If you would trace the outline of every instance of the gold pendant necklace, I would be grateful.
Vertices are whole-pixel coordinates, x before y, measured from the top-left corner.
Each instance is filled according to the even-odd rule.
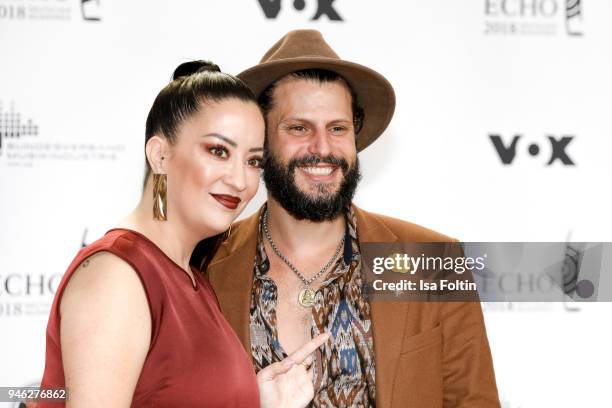
[[[327,264],[316,274],[311,279],[306,279],[297,269],[280,251],[275,244],[268,229],[268,212],[266,208],[263,221],[263,227],[265,235],[271,247],[275,253],[296,275],[300,279],[304,285],[298,295],[298,303],[304,307],[311,307],[315,302],[315,292],[310,287],[311,284],[324,273],[326,272],[335,260],[343,247],[345,240],[344,235],[334,254]]]
[[[311,307],[314,303],[314,298],[315,292],[311,289],[309,287],[305,287],[299,292],[298,297],[298,302],[304,307]]]

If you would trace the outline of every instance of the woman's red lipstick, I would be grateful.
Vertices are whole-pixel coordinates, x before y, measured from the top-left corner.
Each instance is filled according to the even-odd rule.
[[[238,197],[222,194],[215,194],[211,193],[212,196],[219,202],[226,207],[233,210],[237,208],[239,203],[241,202],[241,199]]]

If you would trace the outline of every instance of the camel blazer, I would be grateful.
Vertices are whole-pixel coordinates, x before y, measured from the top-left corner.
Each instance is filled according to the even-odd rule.
[[[478,302],[430,302],[370,301],[376,370],[376,406],[380,408],[500,407],[490,350],[486,334],[481,307]],[[251,354],[249,315],[254,263],[256,252],[259,212],[233,225],[230,237],[220,248],[208,268],[208,277],[217,295],[222,312],[236,332],[246,351]],[[358,239],[363,242],[451,242],[451,238],[411,223],[364,211],[354,206],[357,222]]]

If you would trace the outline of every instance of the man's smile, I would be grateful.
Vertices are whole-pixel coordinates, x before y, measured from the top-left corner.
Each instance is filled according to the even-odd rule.
[[[298,169],[305,175],[307,179],[314,181],[329,181],[335,178],[336,171],[338,168],[338,166],[330,165],[326,164],[324,165],[313,165],[299,166]]]

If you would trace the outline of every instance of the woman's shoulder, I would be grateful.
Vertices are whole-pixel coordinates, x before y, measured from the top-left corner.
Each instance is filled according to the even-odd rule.
[[[98,266],[104,269],[109,268],[113,271],[119,272],[131,269],[139,273],[137,259],[142,259],[143,254],[146,256],[147,249],[146,240],[142,235],[129,229],[119,228],[115,228],[110,230],[104,235],[81,249],[73,261],[69,269],[77,270],[87,260],[89,260],[88,265],[94,257]]]
[[[102,236],[93,242],[83,247],[80,253],[94,253],[103,250],[108,250],[114,253],[120,252],[125,249],[128,248],[133,250],[135,246],[143,243],[146,239],[143,235],[133,230],[125,228],[114,228],[109,230]]]
[[[61,346],[62,358],[66,379],[66,385],[77,398],[86,401],[93,397],[86,394],[84,384],[91,380],[98,384],[104,384],[110,389],[123,389],[122,395],[104,396],[116,402],[130,400],[150,346],[152,323],[147,297],[137,274],[130,264],[111,252],[101,251],[87,256],[74,271],[65,288],[59,307],[61,318]],[[80,382],[70,382],[70,378],[86,379]]]
[[[112,287],[114,282],[130,281],[130,275],[136,275],[136,271],[132,265],[122,257],[111,251],[104,249],[86,255],[75,268],[71,280],[72,283],[77,276],[82,276],[83,283],[87,282],[104,284]]]
[[[137,272],[131,264],[113,252],[103,250],[88,255],[75,267],[62,295],[61,312],[65,309],[66,305],[75,301],[82,305],[88,304],[92,307],[109,306],[122,302],[129,298],[137,299],[141,293],[146,304],[146,296]],[[114,304],[108,304],[110,299]]]
[[[74,302],[89,305],[92,301],[84,298],[102,299],[92,307],[108,307],[115,311],[115,306],[121,302],[128,302],[132,299],[139,299],[139,309],[146,308],[152,319],[159,315],[161,306],[167,293],[164,283],[164,268],[170,265],[164,254],[143,234],[131,229],[117,228],[109,231],[101,238],[81,249],[71,264],[56,294],[60,315],[66,304]],[[107,299],[112,299],[114,303],[110,305],[106,304]],[[123,304],[122,307],[133,307],[133,304]]]
[[[89,307],[108,307],[113,310],[113,306],[130,299],[144,299],[144,306],[147,306],[146,295],[136,266],[125,253],[125,248],[120,248],[131,243],[131,234],[129,230],[113,229],[97,240],[81,249],[69,269],[69,276],[61,295],[60,314],[71,304],[75,303]],[[109,305],[109,299],[114,303]]]

